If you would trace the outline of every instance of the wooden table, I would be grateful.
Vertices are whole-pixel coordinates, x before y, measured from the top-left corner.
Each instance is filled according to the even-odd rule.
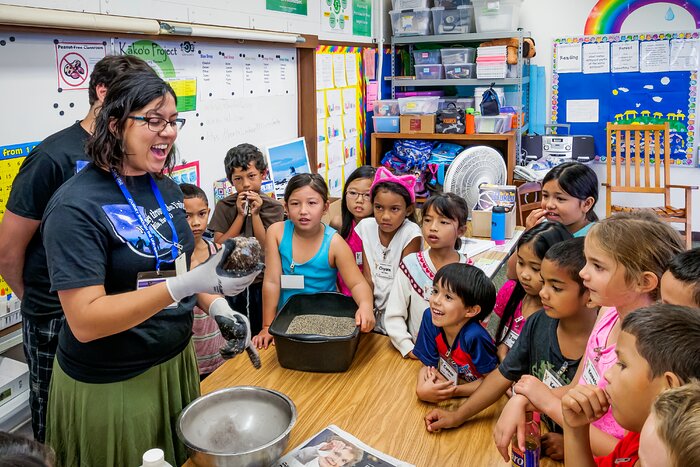
[[[240,385],[252,385],[275,389],[289,396],[295,404],[298,412],[297,422],[291,433],[288,450],[295,447],[330,424],[335,424],[372,447],[397,458],[420,467],[437,466],[506,466],[492,441],[492,428],[505,402],[505,398],[458,429],[431,434],[426,431],[423,418],[434,405],[420,402],[415,395],[416,377],[422,363],[412,360],[404,360],[392,346],[388,337],[373,333],[362,335],[357,353],[349,370],[343,373],[312,373],[289,370],[279,367],[274,347],[261,351],[262,370],[255,370],[244,355],[225,363],[202,383],[202,394],[226,387]],[[561,465],[545,458],[540,465],[547,467]],[[194,467],[189,461],[185,466]]]

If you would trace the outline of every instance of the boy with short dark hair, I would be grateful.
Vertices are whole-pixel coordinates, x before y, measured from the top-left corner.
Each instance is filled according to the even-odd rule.
[[[618,357],[617,364],[609,369],[604,376],[609,383],[604,390],[592,385],[579,385],[570,390],[562,399],[562,413],[564,421],[565,458],[577,461],[576,466],[591,466],[630,467],[638,465],[638,455],[640,432],[650,412],[655,398],[666,389],[680,386],[694,378],[700,378],[700,314],[696,308],[665,304],[655,304],[635,311],[624,318],[615,351]],[[618,423],[628,431],[608,456],[594,458],[591,449],[589,435],[590,424],[607,412],[608,406],[612,406],[612,413]]]
[[[486,375],[492,372],[498,364],[495,343],[480,322],[492,312],[495,302],[496,292],[493,284],[480,268],[462,263],[453,263],[442,267],[435,275],[432,293],[429,299],[430,306],[424,313],[413,353],[425,365],[419,372],[416,390],[419,399],[430,402],[437,402],[454,397],[466,397],[473,393]]]
[[[700,307],[700,248],[695,248],[681,253],[674,257],[669,264],[668,268],[661,278],[660,291],[662,301],[666,303],[694,307]]]
[[[227,179],[232,183],[237,192],[220,201],[216,204],[209,228],[214,231],[214,242],[223,243],[226,239],[240,236],[256,238],[262,247],[265,243],[266,232],[269,225],[284,220],[284,209],[282,203],[260,192],[262,183],[267,174],[267,164],[261,151],[254,145],[244,143],[230,149],[227,153],[224,162]],[[262,328],[262,273],[246,291],[228,299],[233,308],[249,317],[252,335],[257,335]]]
[[[554,406],[560,411],[560,400],[550,390],[568,384],[575,375],[586,346],[587,340],[596,319],[596,310],[586,307],[590,296],[578,273],[586,262],[583,250],[584,237],[580,237],[557,243],[548,250],[543,259],[540,271],[544,284],[540,292],[543,308],[528,318],[520,336],[497,370],[487,376],[479,388],[454,413],[436,408],[425,417],[428,431],[460,425],[473,416],[499,400],[516,380],[518,385],[527,385],[529,390],[538,395],[538,400],[544,406]],[[561,437],[561,428],[548,417],[543,417],[550,433],[543,437],[543,453],[551,457],[560,459],[563,448]]]

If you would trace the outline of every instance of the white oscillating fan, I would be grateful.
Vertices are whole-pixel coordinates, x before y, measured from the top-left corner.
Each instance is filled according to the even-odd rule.
[[[479,185],[488,184],[505,185],[507,178],[507,167],[501,154],[493,148],[485,146],[474,146],[466,149],[457,155],[448,168],[445,176],[443,188],[445,192],[452,192],[465,199],[471,211],[479,200]]]

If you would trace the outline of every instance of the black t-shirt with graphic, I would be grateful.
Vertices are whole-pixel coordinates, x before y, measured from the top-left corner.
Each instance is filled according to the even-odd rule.
[[[544,310],[540,310],[528,318],[517,340],[498,369],[505,378],[515,382],[522,376],[528,374],[536,377],[546,383],[552,378],[560,385],[566,385],[570,383],[576,372],[581,359],[571,360],[564,357],[561,352],[557,336],[559,320],[548,317]],[[550,431],[562,432],[560,427],[553,422],[547,417],[543,417]]]
[[[103,284],[108,295],[136,290],[137,273],[155,270],[156,261],[148,246],[149,241],[132,209],[110,173],[91,164],[62,186],[50,201],[42,225],[42,233],[47,254],[52,290],[59,291]],[[63,326],[59,336],[57,358],[63,370],[74,379],[89,383],[105,383],[125,380],[142,373],[148,369],[173,357],[184,349],[191,337],[195,297],[189,297],[180,302],[176,308],[164,309],[138,326],[117,334],[85,343],[78,342],[68,326]],[[164,217],[152,191],[148,175],[124,177],[126,186],[142,213],[157,243],[162,270],[174,270],[175,264],[172,255],[172,230]],[[182,192],[170,178],[162,178],[156,182],[175,226],[180,244],[186,254],[188,267],[194,246],[194,238],[186,220]]]
[[[6,208],[16,215],[33,220],[41,220],[49,200],[58,188],[88,163],[89,158],[85,152],[85,145],[90,135],[82,127],[79,122],[46,138],[27,156],[15,178]],[[44,317],[48,318],[62,315],[62,309],[57,294],[50,292],[50,281],[46,261],[46,254],[38,228],[26,249],[23,273],[24,293],[22,300],[22,313],[33,318]]]

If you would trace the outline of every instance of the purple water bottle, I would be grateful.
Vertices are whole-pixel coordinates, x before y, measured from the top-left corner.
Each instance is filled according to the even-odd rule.
[[[492,208],[491,225],[491,238],[497,245],[501,245],[505,243],[505,237],[506,211],[505,207],[499,206],[495,206]]]

